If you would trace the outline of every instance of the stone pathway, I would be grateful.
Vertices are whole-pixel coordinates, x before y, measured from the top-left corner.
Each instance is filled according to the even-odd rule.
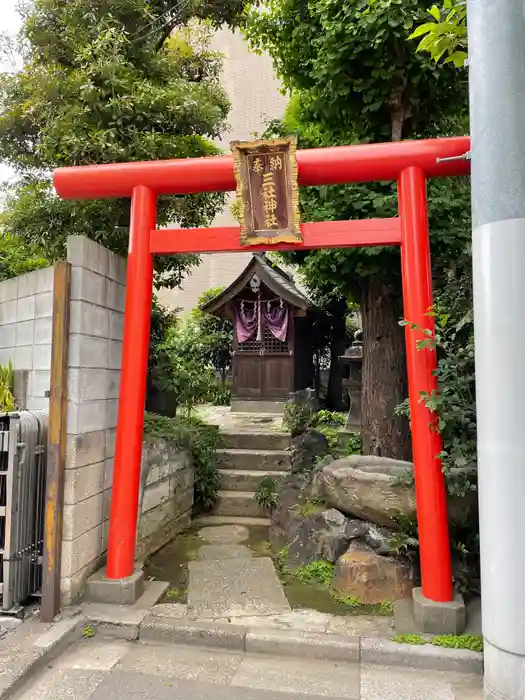
[[[98,637],[81,641],[38,674],[15,696],[16,700],[187,700],[318,700],[324,698],[352,700],[482,700],[481,677],[464,674],[401,669],[308,659],[250,654],[227,651],[140,643],[105,638]]]
[[[251,550],[243,544],[250,536],[247,528],[237,525],[203,527],[198,533],[200,538],[209,544],[202,546],[197,555],[197,562],[189,562],[188,606],[180,606],[177,612],[168,605],[156,605],[157,614],[186,616],[194,620],[209,620],[253,627],[309,632],[388,637],[393,634],[393,620],[388,617],[356,616],[339,616],[308,609],[292,610],[287,600],[270,558],[254,558]]]
[[[199,538],[211,544],[200,547],[198,561],[189,561],[188,614],[196,619],[216,619],[249,616],[267,616],[291,611],[289,605],[270,558],[254,558],[250,549],[240,543],[249,539],[249,531],[244,526],[227,525],[221,526],[204,527],[199,532]]]
[[[153,614],[161,617],[223,623],[261,629],[294,631],[312,633],[345,634],[350,636],[391,637],[393,633],[393,619],[389,617],[362,616],[340,616],[309,609],[291,609],[271,559],[254,557],[252,550],[244,544],[249,539],[249,530],[242,525],[205,526],[198,531],[199,538],[206,542],[197,552],[196,561],[189,561],[188,604],[165,603],[156,605],[153,609]]]

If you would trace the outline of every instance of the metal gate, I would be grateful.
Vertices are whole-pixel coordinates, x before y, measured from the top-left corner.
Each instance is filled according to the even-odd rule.
[[[42,562],[44,538],[48,411],[23,411],[25,412],[0,415],[0,592],[2,599],[1,609],[5,612],[14,611],[30,596],[40,593],[42,582]]]

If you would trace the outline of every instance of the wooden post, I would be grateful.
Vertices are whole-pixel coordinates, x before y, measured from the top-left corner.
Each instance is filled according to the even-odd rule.
[[[71,273],[71,265],[66,262],[59,262],[54,268],[51,383],[48,438],[48,451],[46,485],[46,501],[41,614],[41,622],[51,622],[60,609],[60,587],[64,477],[66,454],[66,425],[69,328]]]

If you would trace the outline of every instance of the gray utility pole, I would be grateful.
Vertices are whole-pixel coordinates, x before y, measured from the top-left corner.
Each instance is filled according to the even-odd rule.
[[[482,605],[485,646],[485,698],[492,700],[525,700],[525,0],[468,0],[469,66],[472,149],[473,261],[478,440]]]

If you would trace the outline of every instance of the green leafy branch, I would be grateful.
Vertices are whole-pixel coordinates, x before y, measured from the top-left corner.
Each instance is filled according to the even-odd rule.
[[[437,5],[433,5],[428,12],[432,20],[417,27],[408,39],[421,38],[417,48],[417,52],[426,52],[430,54],[434,61],[439,62],[443,57],[443,63],[452,63],[459,68],[464,66],[468,55],[466,50],[467,44],[467,13],[466,2],[457,3],[453,0],[444,0],[441,10]]]

